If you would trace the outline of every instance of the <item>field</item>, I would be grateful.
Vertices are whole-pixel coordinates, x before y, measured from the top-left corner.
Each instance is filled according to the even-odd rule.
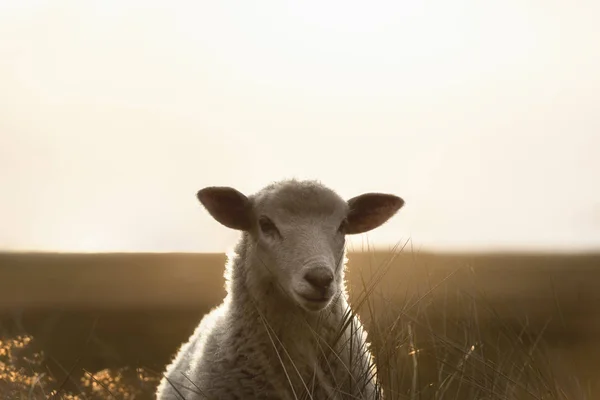
[[[384,387],[390,398],[425,399],[542,399],[593,399],[600,395],[600,255],[548,254],[434,254],[406,250],[394,253],[386,252],[350,253],[347,277],[351,300],[369,330]],[[223,265],[226,257],[221,254],[83,254],[5,253],[0,254],[0,397],[5,398],[64,398],[150,398],[160,374],[180,343],[188,337],[203,314],[222,301],[224,294]]]

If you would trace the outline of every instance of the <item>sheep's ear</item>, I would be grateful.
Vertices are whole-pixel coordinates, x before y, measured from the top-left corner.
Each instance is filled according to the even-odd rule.
[[[346,234],[357,234],[367,232],[380,226],[392,217],[404,204],[404,200],[394,195],[378,193],[367,193],[352,198],[347,202],[349,206],[349,213],[347,217],[348,224],[346,230]]]
[[[223,225],[232,229],[247,231],[251,229],[252,225],[252,210],[251,203],[245,195],[235,189],[228,187],[207,187],[197,191],[197,198],[215,220]]]

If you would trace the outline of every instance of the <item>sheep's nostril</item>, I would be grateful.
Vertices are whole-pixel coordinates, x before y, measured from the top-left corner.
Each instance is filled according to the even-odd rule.
[[[314,287],[318,289],[327,289],[333,281],[333,275],[331,271],[324,267],[322,268],[316,268],[312,269],[306,273],[304,279],[308,282]]]

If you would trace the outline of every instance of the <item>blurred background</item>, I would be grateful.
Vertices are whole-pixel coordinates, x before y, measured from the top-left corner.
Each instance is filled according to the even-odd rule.
[[[415,243],[433,249],[500,249],[588,250],[600,247],[600,156],[600,53],[595,52],[600,33],[595,24],[600,5],[593,1],[560,2],[510,1],[483,4],[474,0],[378,2],[250,2],[56,1],[5,1],[0,4],[1,169],[0,188],[2,228],[0,246],[7,250],[92,251],[224,251],[236,234],[219,228],[198,207],[194,193],[206,185],[230,185],[250,194],[274,180],[291,177],[319,179],[347,197],[372,189],[396,193],[408,202],[401,216],[370,236],[382,247],[410,236]]]
[[[413,296],[436,296],[432,287],[445,286],[445,293],[484,293],[493,307],[504,312],[488,330],[495,335],[501,320],[547,332],[549,347],[574,355],[581,387],[598,386],[599,343],[600,267],[600,141],[600,31],[596,26],[600,3],[583,0],[569,2],[452,0],[359,2],[355,1],[126,1],[0,0],[0,251],[0,340],[30,337],[56,389],[81,386],[80,375],[106,395],[90,377],[106,368],[141,367],[161,369],[205,312],[223,298],[223,252],[236,241],[238,233],[218,225],[197,203],[195,191],[208,185],[230,185],[247,194],[282,178],[318,179],[347,198],[369,191],[394,192],[407,202],[396,218],[377,230],[351,239],[351,285],[359,283],[358,272],[373,276],[372,268],[392,265],[385,281],[406,284],[414,277]],[[407,302],[394,295],[400,291],[374,280],[376,288],[400,307]],[[430,312],[432,318],[448,319],[447,313]],[[392,262],[385,257],[400,251],[404,254]],[[147,398],[150,382],[137,398]],[[460,318],[473,318],[469,311],[460,312]],[[378,250],[376,258],[359,254]]]

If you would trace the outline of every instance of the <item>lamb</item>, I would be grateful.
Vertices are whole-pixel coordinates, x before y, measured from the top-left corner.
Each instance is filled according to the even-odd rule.
[[[157,388],[157,400],[174,399],[377,399],[382,397],[365,330],[350,307],[344,279],[346,261],[345,236],[369,231],[385,223],[405,204],[401,198],[390,194],[368,193],[344,201],[338,194],[316,181],[283,180],[270,185],[249,197],[230,187],[207,187],[197,192],[197,198],[213,218],[226,227],[243,232],[233,253],[229,255],[225,273],[227,294],[224,302],[204,317],[188,341],[181,347]]]

